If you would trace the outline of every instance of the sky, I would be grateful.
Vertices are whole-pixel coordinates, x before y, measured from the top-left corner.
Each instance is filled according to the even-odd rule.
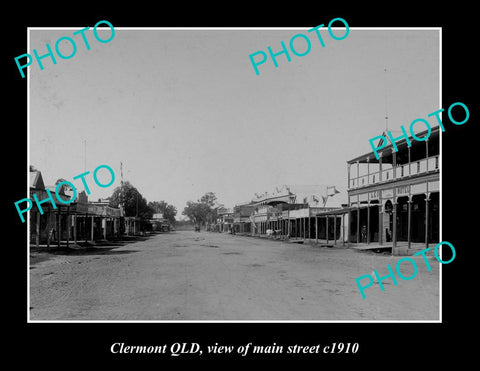
[[[90,176],[86,178],[92,193],[89,200],[110,196],[121,180],[120,163],[123,163],[123,178],[133,184],[148,201],[164,200],[178,208],[178,218],[187,201],[199,199],[206,192],[213,191],[220,202],[229,207],[252,199],[255,193],[271,192],[282,185],[335,185],[346,199],[348,160],[371,151],[369,139],[382,133],[386,128],[385,115],[387,110],[389,130],[397,130],[417,118],[426,118],[435,127],[434,120],[426,116],[440,107],[439,29],[372,29],[350,28],[347,38],[336,41],[325,31],[320,32],[326,45],[322,48],[315,35],[306,31],[314,25],[303,28],[269,29],[115,29],[115,37],[108,43],[98,43],[90,30],[85,33],[91,48],[87,51],[79,35],[72,36],[73,32],[86,26],[80,24],[77,28],[56,29],[36,28],[29,30],[30,54],[34,48],[41,55],[61,37],[68,36],[76,40],[77,52],[70,60],[57,57],[57,65],[45,57],[43,71],[35,62],[29,68],[29,163],[42,172],[45,184],[52,185],[59,178],[70,180],[75,176],[104,164],[114,168],[116,179],[111,187],[99,188]],[[312,43],[310,53],[299,58],[290,51],[291,63],[282,55],[277,57],[279,67],[275,68],[270,57],[259,67],[260,75],[255,74],[248,55],[271,47],[273,51],[280,51],[280,40],[288,46],[291,37],[300,33],[307,35]],[[64,55],[72,53],[67,41],[58,44]],[[110,30],[98,31],[101,38],[108,39]],[[304,48],[301,38],[294,43],[299,52]],[[333,32],[341,36],[344,30],[338,29]],[[73,182],[81,190],[81,180]]]

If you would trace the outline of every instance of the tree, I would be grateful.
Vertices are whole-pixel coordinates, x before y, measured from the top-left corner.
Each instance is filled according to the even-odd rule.
[[[177,213],[177,209],[172,205],[170,205],[166,202],[162,200],[163,201],[157,201],[149,202],[148,205],[154,212],[155,213],[161,213],[163,214],[163,218],[167,219],[171,224],[174,224],[176,220],[175,217]]]
[[[147,201],[134,186],[127,181],[125,181],[122,186],[115,188],[112,195],[110,198],[109,206],[114,207],[119,207],[120,205],[124,205],[125,216],[137,216],[143,219],[151,219],[154,211],[148,206]]]
[[[196,224],[202,224],[206,223],[209,210],[209,208],[207,204],[197,202],[189,201],[188,201],[186,206],[181,214],[185,215]]]
[[[199,202],[207,205],[211,208],[213,208],[217,199],[216,195],[212,192],[208,192],[200,198]]]
[[[208,192],[200,198],[197,202],[189,201],[188,200],[187,205],[183,210],[182,214],[188,217],[196,224],[204,224],[214,219],[215,212],[214,208],[215,202],[217,198],[213,192]]]

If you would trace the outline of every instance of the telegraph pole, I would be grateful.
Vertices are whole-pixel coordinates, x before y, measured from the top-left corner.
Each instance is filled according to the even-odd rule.
[[[384,81],[385,105],[385,112],[386,128],[386,132],[388,132],[388,117],[387,98],[387,69],[385,66],[384,71]]]

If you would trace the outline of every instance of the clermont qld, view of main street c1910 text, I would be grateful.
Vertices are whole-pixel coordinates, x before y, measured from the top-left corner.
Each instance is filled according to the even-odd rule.
[[[20,214],[29,226],[28,321],[392,321],[441,321],[441,267],[433,249],[441,242],[441,134],[436,118],[429,118],[428,141],[402,139],[399,128],[440,108],[440,29],[345,29],[346,21],[311,32],[309,28],[120,28],[98,27],[90,49],[77,47],[74,58],[53,62],[49,56],[42,57],[42,69],[34,64],[28,67],[29,105],[29,177],[31,208]],[[46,51],[41,48],[73,33],[71,29],[29,28],[29,48]],[[367,275],[373,279],[362,289],[356,278]],[[394,144],[385,142],[386,132],[398,139]],[[58,44],[63,54],[69,56],[68,44]],[[250,54],[262,57],[253,67]],[[83,32],[85,37],[93,40],[91,29]],[[302,39],[309,48],[308,57],[302,47]],[[398,263],[407,256],[411,265]]]

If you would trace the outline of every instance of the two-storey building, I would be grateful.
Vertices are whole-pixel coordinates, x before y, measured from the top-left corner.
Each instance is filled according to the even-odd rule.
[[[384,143],[378,143],[377,150],[379,157],[378,161],[373,152],[362,155],[347,162],[348,172],[349,243],[360,244],[376,244],[382,247],[392,247],[392,254],[411,254],[417,249],[439,242],[440,170],[440,152],[439,127],[433,127],[429,137],[424,141],[411,140],[411,147],[404,138],[396,142],[397,152],[391,143],[380,150]],[[429,133],[426,131],[415,135],[420,138],[424,137]]]

